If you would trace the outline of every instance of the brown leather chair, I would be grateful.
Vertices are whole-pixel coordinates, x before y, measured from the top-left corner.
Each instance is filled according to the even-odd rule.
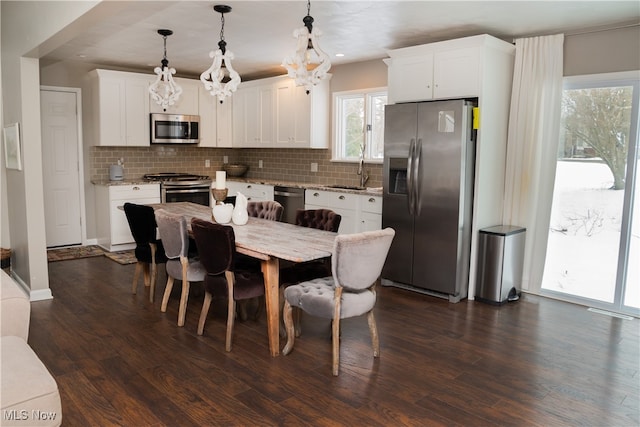
[[[259,218],[276,221],[281,221],[282,216],[284,208],[279,202],[275,201],[250,201],[247,205],[247,211],[249,216],[252,217]]]
[[[260,270],[249,271],[236,269],[235,264],[236,256],[235,235],[232,227],[193,218],[191,222],[191,228],[200,254],[200,260],[206,271],[204,279],[205,297],[198,325],[198,335],[203,335],[204,327],[213,296],[218,295],[226,296],[228,300],[228,309],[225,350],[231,352],[236,305],[236,301],[249,299],[261,296],[265,294],[263,274]]]
[[[331,274],[330,257],[325,259],[293,264],[285,267],[280,270],[280,285],[285,287],[300,282],[310,280],[314,278],[330,276]],[[296,225],[328,231],[337,232],[341,221],[341,216],[333,211],[328,209],[303,210],[299,209],[296,213]]]
[[[132,286],[132,293],[136,295],[140,273],[142,270],[144,286],[150,286],[149,300],[153,303],[157,279],[157,264],[164,264],[167,260],[162,242],[161,240],[156,238],[157,227],[153,208],[149,206],[135,204],[126,202],[123,207],[133,237],[136,244],[134,252],[137,261]]]

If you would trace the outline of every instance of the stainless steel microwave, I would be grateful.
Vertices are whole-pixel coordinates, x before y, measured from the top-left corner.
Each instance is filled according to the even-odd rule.
[[[152,113],[150,116],[151,144],[193,144],[199,142],[199,116],[195,115],[184,115],[170,114]]]

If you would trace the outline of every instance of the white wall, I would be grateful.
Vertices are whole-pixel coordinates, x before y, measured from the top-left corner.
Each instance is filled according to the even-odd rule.
[[[37,58],[66,40],[71,32],[69,25],[95,6],[99,2],[64,2],[64,7],[58,2],[35,2],[1,1],[0,5],[1,37],[2,125],[18,122],[21,126],[23,171],[7,170],[3,164],[4,179],[2,188],[7,191],[2,197],[2,226],[8,226],[8,231],[3,229],[2,236],[9,232],[12,252],[12,276],[30,291],[32,300],[51,298],[47,268],[42,171],[39,82],[39,62]]]

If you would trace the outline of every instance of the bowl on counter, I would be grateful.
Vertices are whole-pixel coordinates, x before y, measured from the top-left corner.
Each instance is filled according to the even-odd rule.
[[[223,170],[227,172],[227,176],[234,177],[241,177],[245,175],[249,168],[248,165],[242,164],[224,164],[223,166]]]

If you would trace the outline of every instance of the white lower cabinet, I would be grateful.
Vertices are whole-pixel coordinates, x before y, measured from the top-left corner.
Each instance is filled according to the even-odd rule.
[[[246,196],[249,201],[274,201],[274,185],[250,183],[226,180],[226,184],[228,191],[228,197],[236,196],[237,192],[239,192]],[[211,185],[215,186],[215,182]]]
[[[138,185],[100,185],[96,186],[97,243],[109,252],[134,248],[135,242],[131,233],[123,208],[125,202],[140,204],[160,203],[160,184],[140,184]]]
[[[382,227],[382,196],[377,196],[361,195],[360,200],[359,231],[365,231],[380,230]]]
[[[364,231],[380,229],[382,224],[382,197],[359,194],[307,189],[305,192],[305,209],[329,209],[342,216],[338,233],[341,234],[349,234]]]

